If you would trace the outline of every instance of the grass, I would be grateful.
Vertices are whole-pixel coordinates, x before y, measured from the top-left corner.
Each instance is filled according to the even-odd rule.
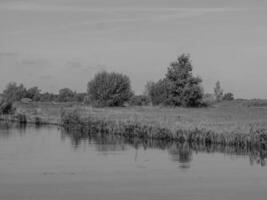
[[[121,134],[127,137],[134,136],[144,138],[148,137],[153,138],[161,138],[202,143],[210,143],[247,146],[253,144],[265,143],[267,139],[265,136],[267,128],[267,110],[264,106],[260,107],[257,105],[265,105],[264,102],[256,103],[251,101],[239,100],[229,102],[225,102],[206,108],[181,108],[140,106],[134,107],[108,108],[94,108],[80,104],[70,103],[30,103],[26,104],[20,103],[15,104],[16,109],[16,114],[25,114],[28,123],[43,124],[55,124],[62,125],[61,114],[66,114],[63,126],[70,128],[74,128],[89,132],[97,131]],[[74,110],[76,114],[76,118],[71,118],[74,116],[68,116],[68,112],[72,115]]]

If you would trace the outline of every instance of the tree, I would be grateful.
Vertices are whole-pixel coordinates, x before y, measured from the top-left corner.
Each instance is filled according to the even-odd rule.
[[[27,91],[27,93],[26,97],[32,99],[34,101],[38,101],[40,100],[40,96],[41,90],[37,87],[31,87],[33,88],[29,88]]]
[[[162,79],[155,83],[151,82],[147,83],[145,88],[146,94],[148,94],[151,99],[153,105],[163,104],[168,105],[176,106],[193,107],[199,106],[203,104],[202,100],[203,98],[203,90],[200,84],[201,84],[202,80],[198,77],[194,77],[192,73],[193,68],[191,62],[189,55],[182,54],[175,62],[172,62],[168,68],[165,78]]]
[[[17,85],[18,84],[14,82],[10,82],[6,87],[4,91],[3,90],[3,95],[4,101],[8,102],[12,102],[21,100],[21,99],[26,97],[27,95],[27,91],[23,84]]]
[[[226,101],[230,101],[234,100],[234,96],[233,93],[232,93],[228,92],[230,93],[225,93],[223,97],[223,100]]]
[[[40,94],[40,101],[43,102],[48,102],[57,101],[58,99],[58,95],[46,92],[47,93],[44,93]]]
[[[153,105],[165,104],[169,104],[168,103],[170,92],[170,82],[166,79],[162,79],[155,83],[151,83],[148,94],[149,94],[149,96]]]
[[[87,94],[88,93],[75,93],[74,100],[77,102],[83,102],[85,97]]]
[[[143,95],[148,96],[150,96],[150,93],[151,89],[155,83],[152,81],[148,81],[145,86],[144,93],[143,91]]]
[[[217,80],[214,90],[215,97],[217,102],[219,102],[223,100],[223,90],[220,85],[220,82],[218,81]]]
[[[131,89],[130,80],[128,76],[118,73],[113,73],[115,72],[109,73],[105,71],[104,71],[95,75],[94,79],[89,82],[88,85],[88,94],[90,98],[90,101],[96,106],[122,106],[125,102],[129,100],[133,94]]]
[[[67,88],[62,88],[64,89],[60,89],[59,92],[58,100],[61,102],[64,102],[73,101],[74,99],[75,94],[71,89]]]
[[[188,55],[183,54],[179,57],[178,57],[177,61],[171,63],[169,67],[166,75],[166,79],[169,81],[170,85],[170,92],[169,97],[168,104],[178,106],[186,106],[184,107],[198,106],[200,105],[203,97],[203,91],[200,85],[202,81],[199,77],[194,77],[192,73],[193,68],[191,63],[190,56]]]
[[[131,104],[129,105],[136,106],[144,106],[149,105],[150,101],[150,98],[148,96],[144,95],[136,95],[132,96],[129,103]]]

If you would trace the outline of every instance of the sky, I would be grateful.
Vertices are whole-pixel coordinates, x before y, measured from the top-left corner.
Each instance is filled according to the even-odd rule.
[[[119,72],[126,74],[131,78],[133,90],[138,94],[143,92],[145,83],[150,80],[156,81],[164,77],[168,66],[173,61],[182,53],[190,53],[192,61],[194,74],[202,78],[205,92],[212,92],[216,81],[219,80],[225,92],[233,92],[237,98],[267,98],[267,90],[263,87],[267,85],[267,1],[261,0],[0,0],[0,90],[4,89],[8,82],[13,81],[23,83],[26,87],[39,86],[43,91],[56,92],[61,88],[68,87],[79,92],[86,91],[87,82],[93,78],[96,73],[103,70]]]

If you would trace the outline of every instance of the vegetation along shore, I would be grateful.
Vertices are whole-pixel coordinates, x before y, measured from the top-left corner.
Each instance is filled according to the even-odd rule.
[[[37,125],[52,124],[63,126],[67,130],[77,130],[84,134],[101,133],[131,137],[160,139],[203,144],[231,145],[244,147],[257,146],[265,148],[267,144],[267,111],[266,107],[267,101],[263,100],[234,100],[234,95],[228,92],[224,93],[219,81],[215,85],[213,94],[206,94],[201,84],[201,78],[193,75],[191,61],[188,55],[183,54],[168,67],[165,77],[156,82],[147,81],[143,95],[135,95],[131,88],[130,80],[128,76],[118,73],[100,72],[87,84],[87,93],[78,93],[67,88],[61,89],[58,94],[43,93],[36,87],[27,89],[21,84],[9,83],[1,96],[0,111],[1,119],[8,122],[15,121],[22,124],[33,123]]]

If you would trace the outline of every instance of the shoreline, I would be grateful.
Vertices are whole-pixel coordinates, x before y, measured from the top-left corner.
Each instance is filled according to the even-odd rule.
[[[70,131],[77,130],[86,135],[99,132],[106,134],[112,134],[130,138],[135,137],[142,139],[149,139],[170,140],[181,143],[186,142],[200,144],[209,144],[235,146],[239,146],[242,148],[249,148],[252,146],[256,146],[267,149],[267,116],[267,110],[263,109],[247,107],[237,101],[230,104],[222,105],[218,105],[213,108],[199,109],[194,109],[159,107],[135,107],[113,108],[93,108],[85,105],[77,104],[69,104],[33,103],[16,103],[16,113],[11,115],[0,115],[0,120],[9,123],[13,122],[22,124],[49,125],[53,125],[58,126]]]

